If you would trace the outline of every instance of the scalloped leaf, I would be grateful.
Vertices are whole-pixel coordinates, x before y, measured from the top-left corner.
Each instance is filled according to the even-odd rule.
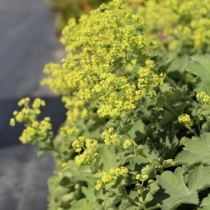
[[[202,135],[201,138],[194,138],[187,144],[185,149],[180,153],[176,156],[175,160],[175,164],[179,165],[180,164],[186,164],[190,165],[195,164],[200,162],[208,164],[210,161],[210,133],[206,133]]]
[[[199,201],[196,189],[192,190],[187,187],[184,181],[184,170],[180,167],[176,169],[174,173],[173,173],[169,171],[164,172],[162,175],[157,177],[159,185],[162,187],[155,195],[156,199],[160,201],[161,201],[161,209],[164,210],[173,210],[175,209],[182,204],[193,204],[198,205]]]
[[[208,166],[207,166],[200,165],[196,167],[191,171],[190,171],[188,179],[188,185],[191,191],[198,191],[198,192],[207,188],[210,186],[210,167]]]

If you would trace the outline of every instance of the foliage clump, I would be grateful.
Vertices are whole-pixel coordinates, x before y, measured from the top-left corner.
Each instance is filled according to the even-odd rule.
[[[146,26],[144,32],[153,38],[156,39],[161,51],[165,53],[169,51],[176,51],[176,53],[184,55],[184,54],[205,53],[210,53],[210,16],[209,12],[210,8],[210,0],[204,0],[203,1],[193,0],[145,0],[143,6],[138,7],[137,5],[143,1],[132,1],[134,3],[133,10],[137,10],[136,13],[143,17]]]
[[[192,52],[201,52],[193,44],[189,45],[189,54],[175,57],[172,61],[168,61],[163,53],[157,54],[161,49],[157,39],[152,40],[144,31],[147,27],[139,15],[128,12],[124,1],[115,0],[108,4],[102,4],[99,9],[91,11],[89,15],[83,15],[77,23],[74,19],[70,19],[68,25],[63,29],[61,42],[66,46],[67,56],[62,61],[62,65],[51,63],[45,66],[44,71],[48,76],[43,80],[43,84],[47,84],[56,94],[61,95],[67,111],[66,121],[60,129],[59,134],[53,139],[49,117],[40,122],[37,117],[44,102],[40,99],[36,99],[31,105],[28,98],[20,100],[19,105],[23,107],[21,111],[15,111],[11,123],[21,122],[25,123],[26,127],[20,140],[24,143],[38,144],[40,148],[39,155],[49,151],[54,155],[56,163],[55,174],[49,180],[49,210],[77,210],[81,209],[98,210],[150,210],[154,209],[171,210],[177,209],[184,210],[191,209],[206,210],[210,204],[209,190],[210,184],[210,157],[209,153],[210,141],[210,91],[207,87],[210,70],[210,55],[191,55]],[[165,1],[140,1],[141,7],[149,8],[149,4],[157,2],[168,5]]]

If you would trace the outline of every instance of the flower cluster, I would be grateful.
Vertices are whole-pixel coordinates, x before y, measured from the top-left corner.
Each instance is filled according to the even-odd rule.
[[[107,145],[115,145],[119,144],[119,136],[115,129],[112,127],[107,130],[109,131],[104,131],[101,136],[102,138],[103,140],[104,138],[104,143]]]
[[[133,141],[131,140],[125,140],[123,144],[123,148],[126,149],[128,149],[132,147],[133,145]]]
[[[156,74],[151,72],[151,71],[154,67],[154,61],[150,60],[148,60],[145,62],[146,66],[144,67],[140,67],[140,68],[138,72],[139,76],[138,82],[137,84],[140,90],[142,96],[143,95],[154,96],[155,94],[154,88],[158,86],[162,85],[166,75],[163,73],[162,73],[159,75]]]
[[[149,176],[145,174],[137,174],[136,177],[136,179],[142,181],[143,182],[147,180],[148,180]]]
[[[29,143],[33,144],[37,144],[37,142],[42,142],[48,139],[49,138],[48,131],[50,131],[52,130],[52,126],[50,122],[50,118],[48,116],[41,121],[34,121],[31,126],[28,126],[24,129],[22,134],[19,139],[24,144]]]
[[[192,120],[188,114],[183,114],[178,117],[178,122],[181,123],[186,124],[184,125],[192,126],[193,125],[193,121]]]
[[[97,191],[105,187],[105,185],[111,182],[113,182],[114,183],[120,175],[124,175],[128,173],[128,169],[125,167],[122,166],[114,169],[110,169],[110,172],[109,173],[105,172],[103,172],[100,180],[97,180],[95,187],[95,188]]]
[[[32,107],[31,109],[29,105],[30,99],[29,97],[21,99],[18,103],[18,105],[23,107],[21,111],[15,111],[13,112],[14,118],[10,118],[10,125],[13,126],[17,123],[15,122],[20,122],[25,123],[26,127],[23,131],[22,134],[19,139],[24,144],[28,143],[33,144],[41,144],[46,141],[50,139],[53,135],[51,129],[52,131],[52,126],[50,122],[50,118],[48,117],[47,117],[40,121],[37,120],[37,117],[40,113],[40,108],[41,106],[45,106],[45,102],[39,98],[35,99],[33,103],[32,102]]]
[[[55,64],[50,64],[46,66],[44,72],[51,75],[42,82],[49,85],[58,94],[65,95],[69,97],[69,93],[76,92],[78,97],[87,102],[94,102],[99,114],[104,117],[115,117],[119,116],[124,112],[135,109],[137,101],[147,92],[146,88],[141,87],[141,81],[148,87],[149,80],[153,81],[153,88],[159,84],[160,77],[151,71],[147,82],[141,75],[138,81],[137,76],[137,68],[145,64],[141,61],[150,57],[153,52],[154,46],[154,42],[148,41],[143,33],[143,24],[141,20],[138,16],[124,12],[122,1],[116,0],[107,5],[103,5],[98,9],[94,11],[88,16],[82,16],[77,25],[75,20],[71,19],[63,31],[63,35],[61,42],[66,45],[66,49],[68,53],[67,57],[62,60],[63,64],[62,66]],[[78,115],[77,109],[75,109],[73,115]],[[73,119],[71,110],[69,119]],[[148,61],[148,68],[152,68]],[[86,115],[85,110],[81,115]]]
[[[72,125],[74,125],[77,120],[80,119],[87,117],[87,110],[84,105],[85,105],[85,101],[81,99],[75,94],[73,92],[72,96],[66,96],[62,97],[62,102],[66,103],[65,104],[65,106],[68,110],[66,114],[67,116],[67,121]]]
[[[146,34],[157,40],[159,47],[161,47],[163,51],[176,49],[180,47],[181,51],[184,52],[185,50],[189,53],[189,48],[198,52],[207,52],[210,41],[210,15],[208,11],[210,10],[210,0],[204,0],[198,3],[198,0],[163,0],[159,1],[153,0],[145,1],[144,5],[137,7],[137,14],[144,18],[145,24],[147,26],[145,29]]]
[[[210,105],[210,96],[209,96],[203,91],[199,92],[196,96],[196,99],[201,103],[206,105]]]
[[[76,165],[81,166],[79,165],[85,164],[96,165],[98,162],[99,154],[96,152],[95,151],[98,145],[98,141],[94,139],[84,138],[86,137],[81,136],[77,139],[73,141],[72,146],[75,150],[75,152],[81,153],[75,157],[75,161]]]

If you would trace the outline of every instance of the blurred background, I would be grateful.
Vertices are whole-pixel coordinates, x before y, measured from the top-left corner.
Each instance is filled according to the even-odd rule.
[[[54,16],[49,6],[45,4],[43,0],[0,0],[0,210],[47,210],[47,197],[48,193],[47,184],[47,180],[53,172],[53,161],[50,155],[47,154],[37,159],[38,147],[27,145],[22,145],[18,139],[23,129],[23,125],[18,125],[14,127],[9,127],[9,121],[14,110],[18,109],[17,102],[22,98],[28,96],[33,98],[40,97],[46,101],[46,106],[42,110],[42,116],[51,116],[53,126],[55,134],[59,126],[65,119],[65,111],[59,97],[55,96],[46,86],[40,86],[40,82],[43,77],[42,71],[45,64],[52,62],[59,62],[64,55],[64,49],[59,40],[59,36],[55,34],[56,28]]]

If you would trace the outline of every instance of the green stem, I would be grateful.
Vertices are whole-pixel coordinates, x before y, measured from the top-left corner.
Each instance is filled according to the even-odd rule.
[[[122,127],[118,122],[118,126],[124,131],[125,135],[129,136],[128,137],[133,143],[135,147],[138,147],[138,145],[132,138],[128,133],[124,127]],[[149,163],[150,162],[151,163],[152,162],[150,158],[149,158],[143,153],[141,153],[141,156],[147,159]]]
[[[185,124],[185,127],[190,131],[197,137],[199,138],[200,136],[195,132],[197,131],[193,130],[191,126]]]
[[[126,197],[127,199],[128,200],[132,203],[137,206],[140,206],[140,204],[136,201],[130,197],[128,196]]]

